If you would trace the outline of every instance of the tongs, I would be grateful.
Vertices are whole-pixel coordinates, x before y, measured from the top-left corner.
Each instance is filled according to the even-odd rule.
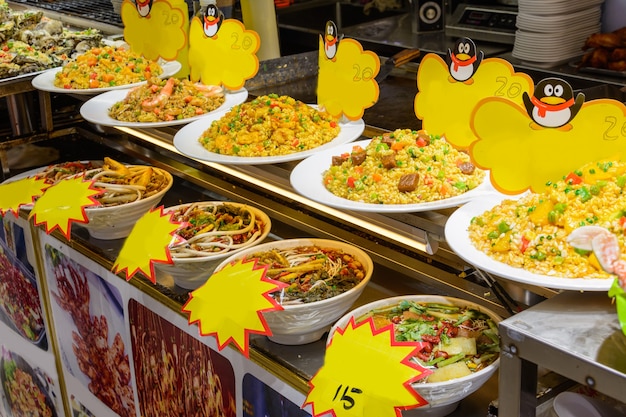
[[[483,271],[478,268],[474,267],[476,274],[483,280],[509,313],[513,315],[521,311],[522,311],[522,307],[514,300],[502,286],[501,284],[488,273]]]

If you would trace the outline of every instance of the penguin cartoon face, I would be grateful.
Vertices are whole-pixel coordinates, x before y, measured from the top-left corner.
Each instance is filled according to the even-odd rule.
[[[467,38],[461,38],[455,42],[454,53],[457,58],[462,61],[466,61],[476,55],[476,48],[475,44],[471,39]]]
[[[209,4],[206,8],[203,18],[203,31],[207,37],[214,37],[218,32],[223,20],[223,13],[219,10],[217,6],[213,4]]]
[[[549,105],[558,105],[567,101],[573,98],[573,91],[570,85],[561,79],[553,78],[546,78],[539,82],[535,90],[535,97],[542,102]]]
[[[152,6],[153,0],[136,0],[135,2],[137,11],[141,17],[147,17],[150,13]]]
[[[468,82],[478,68],[483,58],[483,52],[478,53],[474,42],[469,38],[464,37],[456,40],[453,50],[449,49],[446,58],[449,68],[450,74],[454,80],[462,82]]]
[[[325,54],[328,59],[333,60],[336,54],[339,41],[338,30],[336,24],[332,21],[328,21],[325,26],[324,43]]]
[[[558,78],[545,78],[539,82],[535,88],[533,96],[531,97],[524,93],[523,99],[528,114],[533,120],[537,124],[544,127],[560,127],[566,125],[577,114],[585,100],[584,94],[580,93],[574,99],[574,93],[570,84],[563,80]]]

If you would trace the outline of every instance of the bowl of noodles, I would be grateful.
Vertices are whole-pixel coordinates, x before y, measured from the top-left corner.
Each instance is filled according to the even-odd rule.
[[[339,319],[333,326],[326,344],[330,344],[338,329],[345,329],[353,318],[357,325],[370,318],[375,329],[381,330],[390,326],[397,342],[418,342],[415,356],[410,359],[429,371],[425,377],[413,382],[411,386],[428,404],[403,412],[404,417],[440,417],[452,413],[457,407],[460,401],[476,391],[488,381],[498,369],[500,353],[499,347],[500,341],[497,325],[502,319],[494,312],[477,304],[458,298],[433,295],[405,295],[378,300],[356,308]]]
[[[173,176],[168,172],[156,167],[140,165],[126,165],[105,156],[103,167],[87,171],[83,174],[86,180],[94,181],[94,188],[103,189],[102,193],[94,197],[101,205],[85,208],[85,212],[88,222],[80,225],[88,230],[90,236],[98,239],[109,240],[127,237],[137,221],[146,213],[157,205],[173,184]]]
[[[180,222],[181,226],[176,232],[169,249],[173,263],[169,264],[159,263],[155,264],[156,268],[172,277],[176,285],[188,289],[195,289],[201,286],[209,277],[218,263],[228,256],[262,242],[269,235],[271,228],[271,221],[266,213],[250,205],[231,202],[213,201],[207,201],[183,204],[164,209],[164,213],[172,213],[172,221]]]
[[[244,250],[231,256],[218,265],[214,271],[218,271],[232,263],[256,260],[257,265],[269,265],[265,277],[289,284],[286,288],[270,294],[284,309],[262,313],[272,333],[268,338],[274,342],[287,345],[300,345],[317,341],[328,331],[331,325],[349,309],[361,294],[370,280],[373,272],[373,262],[369,255],[359,248],[344,242],[326,239],[302,238],[268,242]]]

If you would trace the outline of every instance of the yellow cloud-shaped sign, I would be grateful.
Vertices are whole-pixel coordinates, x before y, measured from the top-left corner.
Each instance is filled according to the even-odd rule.
[[[148,59],[155,60],[161,58],[168,61],[176,60],[179,54],[187,45],[187,31],[189,23],[188,16],[188,7],[184,0],[154,0],[149,14],[146,18],[140,15],[132,1],[126,0],[122,3],[121,12],[121,17],[124,24],[124,38],[133,51],[141,54]]]
[[[531,96],[534,88],[532,78],[526,74],[515,72],[511,64],[501,58],[490,58],[482,60],[472,77],[470,82],[460,82],[453,79],[446,63],[442,58],[435,54],[427,54],[422,60],[420,64],[417,77],[418,91],[414,103],[415,114],[422,122],[422,127],[432,133],[445,135],[446,139],[454,146],[460,149],[467,149],[476,138],[470,128],[470,116],[474,108],[480,100],[490,97],[497,97],[522,106],[522,92],[528,92]]]
[[[190,25],[189,44],[189,54],[190,76],[193,81],[201,80],[204,84],[213,85],[222,85],[231,90],[238,90],[242,88],[246,80],[255,76],[259,68],[259,61],[256,53],[260,46],[260,37],[255,31],[245,29],[244,25],[236,19],[228,19],[224,20],[217,34],[211,38],[205,35],[200,17],[194,17]]]
[[[471,118],[471,128],[478,140],[473,143],[470,149],[470,154],[477,165],[491,171],[491,181],[495,188],[506,194],[516,194],[529,190],[536,192],[542,191],[547,181],[556,181],[587,163],[610,158],[619,158],[626,153],[626,106],[619,101],[608,99],[594,100],[584,103],[577,115],[570,122],[571,129],[542,128],[534,124],[524,108],[508,100],[500,98],[488,98],[480,102],[473,111]]]
[[[349,120],[359,120],[363,115],[365,109],[371,107],[377,102],[379,95],[379,88],[375,78],[380,68],[380,61],[377,55],[370,51],[364,51],[360,43],[352,39],[343,39],[339,42],[334,59],[328,59],[324,51],[324,40],[320,36],[319,59],[319,68],[317,92],[318,104],[334,117],[346,116]]]

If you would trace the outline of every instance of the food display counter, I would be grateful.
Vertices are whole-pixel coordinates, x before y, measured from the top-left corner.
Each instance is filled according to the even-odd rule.
[[[57,99],[65,103],[68,98],[42,92],[42,118],[47,135],[40,140],[72,159],[100,159],[107,156],[130,163],[146,163],[166,170],[174,176],[174,185],[160,203],[166,207],[189,201],[216,200],[250,204],[263,210],[273,220],[269,241],[301,237],[327,238],[349,243],[365,251],[375,262],[374,276],[354,307],[379,299],[405,294],[435,294],[461,298],[488,308],[505,318],[500,327],[502,334],[502,360],[500,370],[482,388],[462,401],[450,416],[518,415],[523,416],[550,415],[546,404],[572,380],[620,401],[618,387],[626,378],[623,362],[607,359],[604,349],[610,337],[620,350],[624,336],[616,331],[616,320],[604,293],[575,293],[513,282],[482,272],[459,257],[446,242],[444,229],[454,207],[411,213],[368,213],[334,208],[302,196],[292,186],[288,178],[298,161],[261,165],[231,165],[203,161],[183,155],[172,143],[178,127],[147,129],[99,126],[75,118],[61,130],[51,127]],[[123,244],[123,239],[103,240],[92,238],[84,227],[74,226],[70,241],[57,231],[47,235],[27,221],[24,211],[18,219],[9,221],[26,231],[26,244],[42,293],[43,308],[66,321],[45,319],[50,347],[45,347],[47,366],[41,365],[48,377],[59,385],[46,391],[67,401],[58,410],[69,416],[89,415],[79,407],[73,408],[75,400],[95,394],[102,400],[89,411],[95,415],[135,415],[119,393],[108,403],[103,389],[81,381],[79,364],[58,355],[72,351],[68,322],[63,305],[55,295],[54,267],[63,262],[73,262],[104,279],[99,288],[105,300],[115,305],[121,300],[122,320],[103,306],[101,315],[115,318],[109,329],[119,328],[135,367],[130,373],[135,377],[137,390],[147,389],[152,381],[141,373],[140,358],[136,353],[139,345],[153,355],[160,346],[139,344],[134,331],[157,329],[171,341],[161,347],[178,360],[174,352],[180,345],[200,342],[198,358],[211,357],[208,362],[232,371],[214,371],[223,377],[223,393],[231,392],[234,409],[223,415],[254,416],[253,397],[244,393],[255,380],[264,383],[292,403],[291,415],[308,415],[299,409],[309,388],[308,382],[324,363],[325,339],[298,346],[276,344],[264,336],[254,335],[250,338],[250,359],[246,359],[233,349],[218,352],[212,338],[198,336],[195,327],[190,327],[180,308],[189,298],[189,290],[176,285],[172,277],[159,271],[155,285],[142,276],[128,282],[110,272]],[[412,107],[417,89],[415,81],[416,66],[395,70],[381,85],[379,102],[365,112],[363,140],[397,128],[420,129]],[[317,52],[297,54],[263,62],[258,74],[245,85],[250,98],[272,93],[289,95],[306,102],[315,102]],[[602,334],[596,334],[585,354],[564,348],[545,329],[534,326],[542,320],[575,322],[577,313],[563,306],[587,305],[591,324],[569,328],[563,338],[567,346],[586,336],[577,331],[594,332],[598,320],[603,320]],[[585,88],[608,85],[587,77],[575,86]],[[86,98],[74,95],[68,99],[77,109]],[[560,375],[556,382],[547,382],[542,378],[551,371]],[[150,400],[134,392],[133,397],[146,407]],[[11,342],[6,345],[15,353],[20,343]],[[156,415],[160,410],[143,408],[147,415]],[[0,407],[0,417],[11,417],[11,413]],[[16,173],[6,170],[7,178]],[[25,353],[33,354],[30,346]]]

